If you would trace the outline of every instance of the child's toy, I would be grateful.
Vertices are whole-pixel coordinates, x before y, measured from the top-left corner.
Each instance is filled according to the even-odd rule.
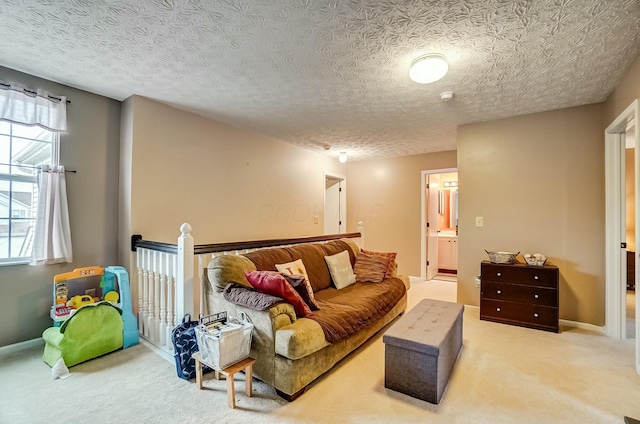
[[[71,300],[67,301],[67,306],[72,308],[77,309],[84,305],[94,303],[94,298],[88,295],[76,295],[71,298]]]
[[[45,347],[43,357],[44,362],[53,367],[61,357],[64,361],[65,365],[69,367],[119,349],[123,347],[123,322],[120,309],[108,302],[101,301],[97,303],[88,304],[81,307],[59,327],[51,327],[45,330],[42,336],[45,342]]]
[[[52,307],[51,316],[54,321],[54,326],[45,330],[42,336],[46,343],[43,360],[52,367],[62,357],[68,367],[121,348],[128,348],[138,343],[139,339],[137,321],[132,310],[129,279],[125,268],[118,266],[109,266],[105,268],[97,267],[80,268],[54,277],[54,293],[56,304]],[[90,276],[101,276],[100,286],[105,294],[105,300],[94,303],[94,299],[89,295],[80,295],[72,297],[67,307],[67,281]]]

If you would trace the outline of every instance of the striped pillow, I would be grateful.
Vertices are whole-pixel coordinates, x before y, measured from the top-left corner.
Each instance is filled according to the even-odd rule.
[[[395,259],[398,253],[392,252],[378,252],[370,251],[363,249],[360,251],[367,254],[384,257],[388,259],[387,270],[386,268],[385,278],[393,277],[395,263]]]
[[[357,258],[354,267],[354,272],[356,276],[356,281],[379,283],[384,280],[389,259],[378,255],[372,255],[361,252]]]

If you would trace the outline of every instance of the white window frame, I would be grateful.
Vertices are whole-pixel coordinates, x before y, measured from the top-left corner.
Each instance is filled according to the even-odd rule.
[[[37,204],[32,206],[33,215],[29,218],[17,218],[13,217],[12,202],[9,202],[9,208],[6,217],[0,216],[1,221],[8,220],[9,224],[8,235],[8,257],[0,256],[0,266],[23,264],[28,264],[30,260],[30,251],[27,256],[19,257],[11,257],[11,240],[12,236],[11,232],[12,226],[15,222],[20,220],[31,219],[35,222],[37,211]],[[32,167],[36,169],[46,164],[57,166],[59,163],[59,144],[60,138],[58,132],[43,129],[41,130],[49,132],[52,136],[50,161],[41,161],[23,166],[26,167]],[[3,181],[32,183],[37,185],[38,181],[37,173],[31,176],[25,175],[19,175],[1,172],[10,164],[0,163],[0,180]],[[12,147],[15,139],[30,140],[38,140],[15,135],[13,130],[14,126],[25,127],[29,127],[26,125],[4,121],[5,123],[10,125],[10,134],[6,134],[2,133],[1,135],[8,136]],[[16,164],[11,165],[16,167]]]

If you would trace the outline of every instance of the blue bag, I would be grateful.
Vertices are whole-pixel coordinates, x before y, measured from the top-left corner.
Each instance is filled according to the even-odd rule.
[[[195,327],[199,324],[198,321],[192,321],[190,314],[185,314],[181,324],[175,327],[172,331],[172,342],[174,349],[174,356],[176,367],[178,377],[188,380],[196,377],[195,361],[192,357],[193,353],[198,352],[199,350],[195,332]],[[203,373],[212,371],[211,368],[203,364]]]

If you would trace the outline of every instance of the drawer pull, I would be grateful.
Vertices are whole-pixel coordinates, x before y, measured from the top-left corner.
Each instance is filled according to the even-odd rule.
[[[534,313],[534,317],[538,318],[539,314],[538,316],[538,313]]]
[[[497,294],[501,294],[501,290],[497,290]]]
[[[539,278],[536,274],[534,277],[535,280],[538,280]]]
[[[499,308],[496,308],[496,311],[499,312],[501,311],[501,308],[497,307]]]
[[[537,299],[539,298],[539,295],[538,294],[534,294],[534,298]]]
[[[497,276],[500,277],[501,275],[500,271],[499,273],[498,271]]]

